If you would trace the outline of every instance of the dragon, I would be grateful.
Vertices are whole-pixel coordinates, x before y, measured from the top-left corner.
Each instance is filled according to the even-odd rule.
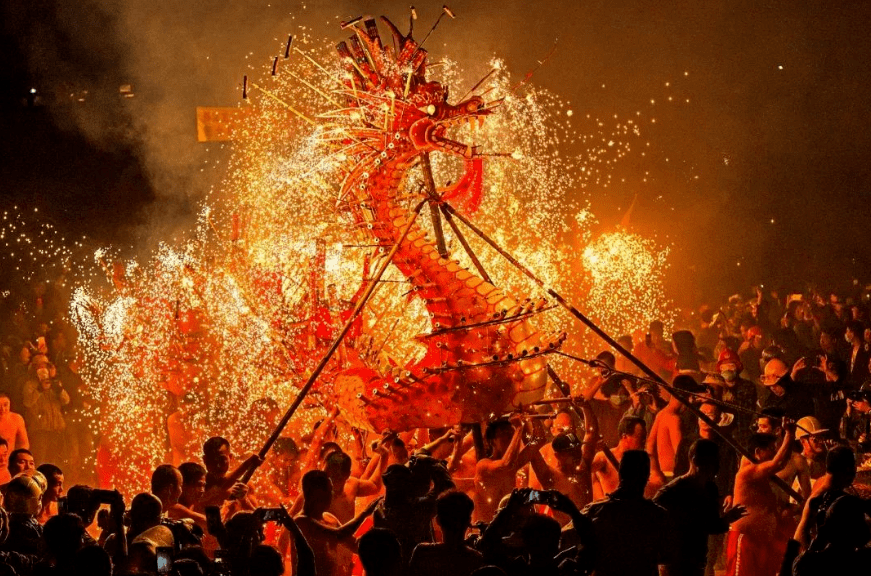
[[[387,372],[360,363],[337,374],[332,386],[353,419],[377,429],[396,431],[486,421],[543,397],[547,381],[546,354],[560,347],[567,334],[546,335],[534,328],[529,318],[548,307],[545,299],[516,299],[440,252],[437,244],[413,219],[414,215],[401,200],[410,171],[433,152],[461,157],[466,170],[456,185],[440,192],[437,202],[456,197],[469,212],[480,202],[483,159],[476,147],[447,137],[453,127],[468,125],[481,126],[494,109],[477,96],[450,105],[447,87],[427,77],[427,53],[409,33],[404,36],[388,18],[380,17],[394,38],[392,45],[382,42],[375,19],[360,19],[352,25],[354,35],[336,46],[344,69],[345,107],[333,110],[330,115],[340,127],[339,135],[326,129],[323,136],[341,151],[339,206],[349,212],[356,227],[366,230],[384,253],[400,242],[392,262],[412,286],[411,297],[422,298],[431,321],[431,332],[417,336],[427,350],[421,359]]]

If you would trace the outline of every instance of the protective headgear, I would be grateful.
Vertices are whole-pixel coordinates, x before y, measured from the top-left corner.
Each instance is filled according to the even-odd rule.
[[[740,374],[744,367],[738,354],[729,348],[724,348],[720,353],[716,364],[717,370],[721,371],[722,365],[729,364],[734,364],[736,368],[736,372]]]
[[[23,474],[19,474],[12,479],[7,486],[4,502],[4,506],[8,512],[22,514],[35,515],[39,513],[41,506],[41,498],[43,491],[38,483],[33,477]]]
[[[812,435],[827,433],[830,430],[822,428],[820,421],[812,416],[807,416],[800,419],[796,424],[797,429],[796,432],[796,438],[799,439]]]

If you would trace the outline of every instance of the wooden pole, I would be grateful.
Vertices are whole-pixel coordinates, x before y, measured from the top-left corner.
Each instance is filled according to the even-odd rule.
[[[561,295],[553,289],[546,286],[544,282],[512,256],[481,230],[467,219],[447,204],[443,203],[443,208],[459,219],[489,245],[535,283],[541,287],[563,307],[603,340],[625,357],[657,383],[667,390],[675,390],[654,371],[620,344],[571,304]],[[673,395],[728,444],[740,454],[752,462],[756,463],[754,456],[736,442],[729,436],[720,431],[717,424],[694,406],[679,393]],[[769,480],[801,504],[804,500],[803,497],[776,475]]]
[[[447,258],[448,256],[441,219],[437,204],[433,199],[438,197],[429,156],[428,152],[424,152],[420,154],[425,186],[431,199],[429,203],[432,221],[438,252],[442,258]]]
[[[293,402],[257,455],[263,460],[284,429],[291,418],[313,386],[319,376],[349,331],[353,323],[378,285],[378,281],[385,271],[410,231],[426,200],[422,200],[416,207],[411,218],[385,259],[365,292],[357,303],[349,318],[323,357],[297,395]],[[243,483],[249,482],[257,467],[252,465],[245,473],[241,479]]]

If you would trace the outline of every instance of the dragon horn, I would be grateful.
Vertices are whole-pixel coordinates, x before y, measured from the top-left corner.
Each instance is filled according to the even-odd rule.
[[[381,16],[380,19],[388,28],[390,31],[396,44],[397,51],[398,53],[402,51],[402,48],[407,39],[406,37],[402,35],[394,24],[388,19],[384,16]],[[410,39],[410,33],[409,36]]]

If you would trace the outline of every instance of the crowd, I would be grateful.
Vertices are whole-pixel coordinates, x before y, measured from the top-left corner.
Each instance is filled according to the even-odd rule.
[[[716,308],[706,306],[676,323],[679,329],[667,336],[663,322],[653,321],[646,332],[617,339],[660,377],[659,383],[615,350],[600,352],[588,382],[572,382],[570,400],[484,423],[370,436],[356,429],[348,442],[337,431],[338,408],[301,437],[281,436],[266,458],[235,455],[231,439],[213,437],[194,450],[172,449],[151,474],[149,491],[136,494],[94,488],[90,401],[77,369],[74,340],[42,290],[36,290],[36,305],[15,310],[4,329],[0,374],[0,574],[157,574],[242,576],[292,574],[392,576],[413,575],[703,575],[756,576],[866,573],[871,557],[868,453],[871,449],[871,328],[867,295],[765,294],[761,289],[749,300],[736,295]]]

